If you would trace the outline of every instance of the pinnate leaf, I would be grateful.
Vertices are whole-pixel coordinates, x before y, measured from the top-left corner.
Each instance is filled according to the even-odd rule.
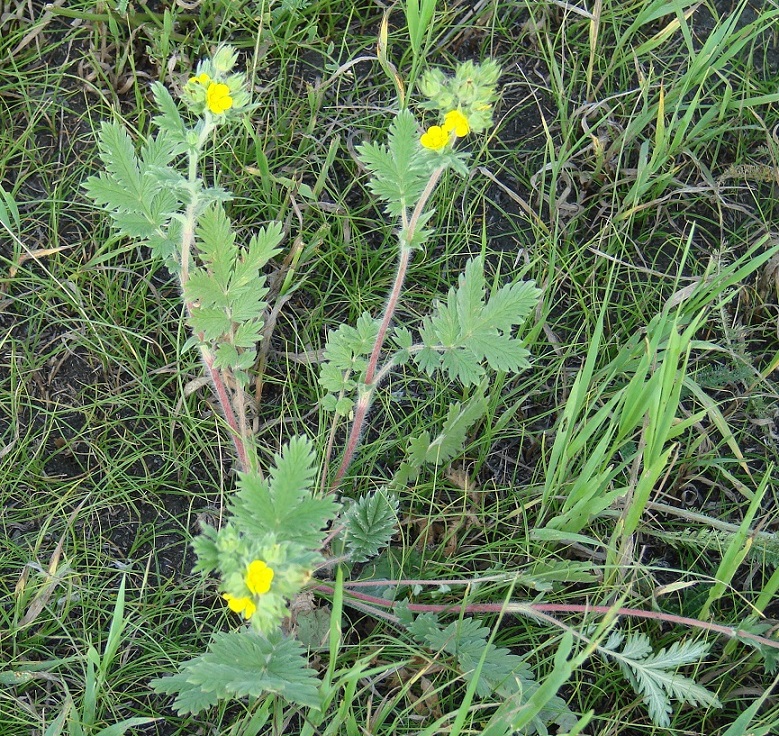
[[[349,508],[344,515],[346,545],[352,560],[356,562],[364,562],[377,554],[383,548],[387,546],[396,529],[398,502],[396,497],[383,491],[378,491],[362,497]]]
[[[457,380],[466,385],[478,383],[484,373],[484,363],[494,370],[516,372],[529,366],[529,353],[512,333],[515,327],[523,323],[534,307],[540,293],[531,281],[504,286],[487,295],[482,258],[475,258],[467,264],[464,274],[460,276],[457,288],[451,288],[445,301],[437,305],[435,312],[424,320],[421,335],[425,348],[414,355],[420,368],[430,374],[440,369],[452,380]]]
[[[421,195],[430,172],[433,168],[429,159],[419,155],[421,151],[416,120],[409,110],[401,110],[391,125],[388,137],[388,145],[367,143],[357,147],[358,154],[366,167],[372,175],[368,185],[372,192],[386,202],[386,211],[390,216],[397,217],[407,208],[414,206]]]
[[[653,654],[648,637],[641,633],[629,636],[620,651],[616,650],[624,638],[620,632],[613,632],[601,650],[604,655],[616,659],[625,677],[637,693],[642,696],[650,717],[657,727],[666,728],[670,725],[670,716],[672,712],[671,700],[678,700],[695,706],[722,707],[715,695],[689,678],[677,673],[679,667],[698,663],[708,653],[709,645],[704,642],[675,642],[669,647]]]
[[[278,630],[264,636],[253,630],[242,631],[215,634],[208,652],[185,663],[178,674],[150,682],[155,692],[178,695],[172,706],[180,714],[199,712],[223,699],[248,697],[257,698],[270,693],[278,694],[290,702],[316,709],[321,705],[318,689],[319,683],[313,670],[309,669],[302,645],[298,642],[287,638]]]
[[[257,536],[267,533],[274,533],[278,538],[301,545],[310,549],[317,549],[321,543],[322,530],[334,516],[338,507],[330,496],[318,497],[313,495],[313,483],[316,472],[316,458],[309,440],[302,437],[294,437],[275,458],[275,463],[267,480],[254,473],[244,473],[240,475],[232,508],[236,526],[244,532]]]

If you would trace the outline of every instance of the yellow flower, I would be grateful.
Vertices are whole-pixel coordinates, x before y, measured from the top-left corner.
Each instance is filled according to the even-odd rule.
[[[249,565],[245,577],[245,583],[249,590],[255,595],[263,595],[269,591],[274,575],[274,571],[264,561],[258,560],[254,560]]]
[[[450,131],[446,130],[442,127],[433,125],[420,137],[420,142],[422,146],[431,150],[440,151],[449,143],[450,135]]]
[[[452,110],[445,115],[443,130],[454,133],[457,137],[465,137],[470,131],[470,125],[466,116],[458,110]]]
[[[234,612],[243,615],[246,620],[250,619],[257,609],[256,605],[252,599],[248,597],[236,597],[226,592],[222,597],[225,599],[229,608]]]
[[[209,75],[205,73],[202,73],[189,79],[189,84],[199,84],[205,86],[212,80]]]
[[[229,87],[223,83],[211,82],[206,89],[206,103],[209,110],[215,114],[222,114],[233,105],[233,100],[230,94]]]

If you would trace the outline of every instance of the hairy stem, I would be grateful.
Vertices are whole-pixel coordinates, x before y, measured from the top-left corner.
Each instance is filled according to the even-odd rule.
[[[236,403],[234,407],[222,372],[214,367],[215,357],[207,347],[201,344],[200,349],[202,357],[221,407],[224,416],[230,428],[238,459],[239,470],[246,472],[251,468],[247,446],[249,435],[244,407],[244,396],[240,385],[236,397]],[[188,180],[191,186],[190,201],[186,208],[181,241],[179,281],[183,293],[188,281],[195,243],[196,216],[200,186],[197,177],[198,154],[214,126],[206,124],[200,132],[197,146],[188,153]],[[185,308],[190,316],[195,306],[185,301]]]
[[[508,613],[517,615],[538,616],[555,623],[560,623],[547,614],[580,613],[584,614],[593,613],[603,615],[614,615],[655,620],[670,624],[686,626],[724,635],[730,638],[741,638],[760,645],[779,650],[779,640],[770,639],[742,629],[693,618],[655,611],[600,605],[578,604],[511,603],[459,604],[407,604],[408,610],[418,613],[472,613],[493,614]],[[351,605],[350,598],[354,598],[360,603],[359,610],[365,610],[366,604],[372,606],[375,613],[381,617],[389,620],[382,609],[393,608],[396,602],[391,600],[368,595],[350,589],[344,599],[346,605]],[[330,586],[318,585],[313,589],[331,595],[334,591]],[[377,581],[370,581],[376,586]]]
[[[221,406],[226,420],[230,428],[233,441],[237,452],[239,469],[245,472],[250,469],[249,459],[244,436],[241,431],[241,426],[235,415],[228,391],[223,379],[222,373],[214,367],[214,357],[207,348],[201,347],[202,356]]]
[[[410,217],[404,212],[402,219],[402,229],[400,243],[400,256],[394,281],[370,356],[365,376],[365,389],[359,396],[355,406],[353,419],[342,460],[331,485],[331,491],[337,488],[352,460],[360,439],[374,389],[377,383],[377,367],[388,329],[396,310],[409,264],[414,236],[421,216],[427,203],[446,167],[440,166],[433,171]],[[380,370],[379,377],[386,375],[386,371]]]

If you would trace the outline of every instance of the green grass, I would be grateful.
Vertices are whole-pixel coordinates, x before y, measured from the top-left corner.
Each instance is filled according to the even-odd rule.
[[[777,224],[779,64],[773,35],[779,8],[718,10],[685,2],[597,2],[583,14],[553,2],[495,2],[454,4],[421,41],[427,61],[449,69],[457,59],[496,56],[505,69],[497,126],[485,140],[467,140],[476,166],[469,180],[448,176],[436,193],[435,240],[412,260],[399,319],[417,320],[455,282],[469,255],[483,254],[497,279],[534,278],[543,289],[542,305],[524,330],[536,365],[518,378],[490,384],[488,416],[474,428],[462,459],[404,490],[393,549],[352,576],[464,581],[447,592],[404,585],[397,594],[418,603],[532,601],[559,604],[619,605],[743,626],[749,617],[775,619],[777,537],[755,537],[742,562],[740,552],[754,529],[776,535],[777,495],[777,286],[765,262]],[[0,217],[0,603],[2,669],[0,733],[68,734],[77,712],[89,735],[129,718],[155,718],[130,733],[302,734],[309,713],[283,712],[278,704],[235,704],[195,718],[177,717],[147,683],[203,650],[212,632],[233,627],[212,581],[193,575],[189,543],[201,519],[217,520],[234,481],[230,437],[206,388],[193,388],[202,371],[193,353],[180,354],[185,335],[176,285],[143,249],[111,238],[106,220],[89,206],[79,184],[94,171],[99,121],[118,116],[141,134],[150,128],[149,80],[179,84],[208,47],[226,39],[242,50],[261,109],[212,156],[209,174],[236,194],[229,211],[242,239],[272,217],[283,220],[295,273],[272,335],[257,420],[263,462],[291,435],[307,433],[324,453],[331,419],[317,408],[317,370],[298,355],[323,348],[328,328],[381,309],[392,278],[395,238],[349,150],[386,130],[396,90],[375,60],[336,72],[352,58],[373,56],[381,14],[369,1],[346,6],[325,0],[271,16],[266,3],[203,3],[197,14],[172,9],[171,22],[142,10],[126,18],[78,0],[50,16],[21,5],[0,22],[0,183],[19,207],[20,221]],[[388,623],[346,605],[336,660],[327,645],[312,649],[312,666],[332,674],[332,705],[309,734],[399,734],[482,733],[493,711],[474,698],[450,657],[426,648]],[[776,681],[754,648],[711,635],[708,658],[684,671],[718,695],[722,709],[674,705],[670,729],[658,729],[616,666],[594,655],[561,681],[560,695],[577,715],[595,711],[583,734],[771,733],[779,729],[777,695],[746,712]],[[441,421],[461,392],[405,369],[395,372],[377,401],[344,490],[359,493],[386,483],[402,458],[407,437]],[[498,644],[526,657],[539,683],[551,678],[562,631],[530,616],[483,616]],[[581,522],[548,524],[567,510],[572,490],[598,497],[628,486],[634,501],[589,508]],[[389,59],[407,76],[415,59],[399,6],[390,15]],[[699,632],[622,617],[623,630],[648,634],[656,651]],[[660,315],[679,306],[698,325],[677,360]],[[634,457],[656,428],[667,456],[644,486]],[[97,681],[90,672],[89,647],[104,656],[123,583],[123,627]],[[639,404],[645,383],[669,416],[622,418]],[[561,620],[587,636],[602,617],[559,614]],[[556,448],[566,410],[570,437]],[[749,728],[727,730],[745,712]],[[467,580],[495,575],[502,577],[468,587]]]

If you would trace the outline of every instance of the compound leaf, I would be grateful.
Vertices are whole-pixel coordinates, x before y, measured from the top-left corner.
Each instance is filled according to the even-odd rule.
[[[381,490],[361,497],[344,513],[345,533],[345,540],[351,559],[356,562],[363,562],[375,556],[383,548],[387,546],[397,527],[397,519],[398,501],[396,497]]]
[[[182,665],[179,674],[151,681],[151,685],[155,692],[178,695],[172,706],[180,714],[197,713],[223,699],[252,697],[257,698],[272,692],[293,703],[316,709],[321,705],[318,689],[319,683],[313,670],[309,669],[302,645],[297,641],[286,638],[278,629],[265,636],[253,630],[215,634],[206,653]]]

